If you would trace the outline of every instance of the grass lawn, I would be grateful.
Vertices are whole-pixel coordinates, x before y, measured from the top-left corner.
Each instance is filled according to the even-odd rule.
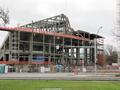
[[[120,90],[120,81],[73,81],[57,80],[47,80],[49,81],[45,80],[0,80],[0,90]]]

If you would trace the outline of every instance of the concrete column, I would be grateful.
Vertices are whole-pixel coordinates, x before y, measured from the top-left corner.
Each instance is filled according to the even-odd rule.
[[[54,44],[53,43],[54,50],[53,61],[54,63],[55,61],[55,53],[56,49],[55,42],[55,36],[53,36],[53,40]]]
[[[9,34],[9,60],[13,59],[12,58],[12,49],[11,51],[12,45],[11,47],[12,43],[11,44],[12,40],[12,36],[10,31]]]
[[[50,63],[51,61],[51,39],[49,39],[49,58],[48,59]]]
[[[45,35],[43,33],[43,55],[45,58]]]
[[[64,54],[65,56],[66,54],[64,51],[64,44],[65,40],[64,42],[64,36],[62,42],[63,40],[63,52],[62,63],[65,62],[64,58]]]
[[[30,54],[29,61],[32,61],[33,55],[33,51],[32,53],[33,49],[33,33],[31,33],[30,42]]]
[[[5,53],[5,49],[6,47],[5,46],[6,42],[3,46],[4,53],[3,56],[3,60],[4,62],[6,58]]]
[[[73,55],[73,51],[72,42],[72,38],[71,40],[71,56],[70,65],[72,63]]]
[[[18,60],[20,60],[20,31],[18,31]]]

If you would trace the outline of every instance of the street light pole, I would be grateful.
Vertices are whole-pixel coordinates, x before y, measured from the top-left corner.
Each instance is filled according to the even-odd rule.
[[[104,27],[100,26],[97,31],[97,35],[99,32],[99,31]]]
[[[96,74],[97,66],[96,64],[97,60],[96,48],[97,50],[96,45],[96,37],[94,40],[94,62],[95,66],[94,64],[95,72]]]
[[[94,44],[95,48],[94,46],[94,51],[95,55],[94,53],[95,62],[94,60],[95,66],[95,74],[97,70],[97,64],[96,66],[97,60],[97,36],[96,36],[94,40]],[[100,26],[97,31],[97,35],[98,35],[99,31],[104,27]]]
[[[82,59],[81,63],[82,61],[82,72],[84,69],[84,60]],[[82,38],[82,45],[83,47],[83,42],[84,38],[82,34],[79,33],[78,36],[79,34]]]

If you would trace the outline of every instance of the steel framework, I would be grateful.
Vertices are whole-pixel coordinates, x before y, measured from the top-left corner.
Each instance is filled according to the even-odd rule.
[[[85,65],[93,65],[94,63],[94,40],[97,36],[97,55],[98,59],[97,63],[100,65],[103,65],[103,37],[100,36],[95,34],[91,34],[88,32],[87,32],[80,30],[74,31],[71,27],[68,18],[63,14],[56,16],[42,20],[24,25],[20,27],[16,27],[12,28],[8,27],[0,27],[0,30],[9,32],[9,34],[7,38],[3,44],[1,50],[0,59],[0,63],[16,65],[27,65],[53,64],[61,64],[65,66],[80,65],[81,65],[84,60],[84,62]]]

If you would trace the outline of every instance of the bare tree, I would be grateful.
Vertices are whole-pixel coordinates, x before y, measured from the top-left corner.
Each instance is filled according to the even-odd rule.
[[[118,57],[117,51],[116,48],[111,45],[107,45],[105,51],[106,49],[105,57],[106,55],[106,64],[110,64],[111,65],[113,63],[117,63]]]
[[[6,10],[0,7],[0,19],[2,19],[3,23],[0,23],[0,26],[6,26],[4,25],[9,24],[9,14],[8,16],[9,10],[8,9]]]

